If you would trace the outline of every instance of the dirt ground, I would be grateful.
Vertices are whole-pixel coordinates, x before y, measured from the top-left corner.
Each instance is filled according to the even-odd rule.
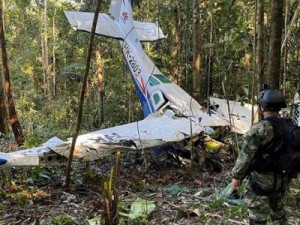
[[[153,211],[147,215],[134,219],[124,216],[119,216],[119,224],[133,224],[174,225],[193,224],[197,225],[208,224],[247,224],[247,214],[245,206],[240,201],[236,204],[231,204],[223,199],[216,198],[218,192],[227,186],[231,179],[229,172],[233,165],[234,159],[229,155],[211,155],[206,161],[205,166],[202,170],[196,163],[192,168],[188,159],[185,165],[166,153],[156,157],[153,153],[139,154],[134,152],[121,155],[118,175],[113,180],[118,198],[118,208],[120,212],[128,212],[133,202],[138,199],[143,199],[155,204]],[[111,169],[115,164],[115,157],[113,156],[96,162],[74,162],[72,174],[72,184],[70,189],[66,190],[64,186],[65,174],[65,165],[58,164],[43,168],[1,168],[1,185],[0,224],[6,225],[61,224],[71,224],[88,225],[99,224],[91,221],[103,213],[105,194],[102,183],[108,179]],[[300,217],[299,209],[294,200],[290,200],[291,210],[296,219]],[[231,196],[235,199],[239,196]]]

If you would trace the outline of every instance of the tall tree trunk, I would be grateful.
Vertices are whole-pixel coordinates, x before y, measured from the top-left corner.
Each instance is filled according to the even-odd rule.
[[[200,39],[201,31],[200,16],[200,12],[201,0],[195,0],[193,1],[194,9],[194,20],[193,45],[194,46],[193,51],[193,95],[194,99],[200,102],[200,95],[201,77],[201,73],[200,75],[201,69],[201,58],[200,54],[201,50],[201,43]]]
[[[7,124],[8,118],[6,106],[6,100],[4,90],[4,85],[3,80],[1,75],[0,77],[0,132],[6,134],[9,132],[8,123]],[[2,13],[1,17],[2,15],[2,21],[4,21],[4,16]],[[4,32],[5,32],[4,28],[3,31]],[[3,5],[4,7],[4,4]]]
[[[49,74],[49,66],[48,47],[48,38],[47,25],[48,27],[47,18],[47,0],[44,0],[44,14],[43,23],[42,42],[42,46],[43,64],[43,73],[44,89],[44,93],[48,95],[52,94],[51,93],[50,82],[51,78]]]
[[[53,43],[52,52],[53,62],[52,66],[53,78],[53,96],[57,95],[56,94],[56,62],[55,47],[56,43],[55,30],[55,24],[56,12],[56,8],[55,10],[52,23],[53,23],[52,28],[53,29],[52,33]]]
[[[3,5],[1,0],[0,11],[0,37],[2,56],[2,64],[3,70],[4,82],[5,92],[8,104],[10,122],[17,144],[21,145],[23,142],[24,137],[22,131],[17,115],[14,104],[13,97],[11,92],[11,88],[9,71],[7,54],[6,50],[5,37],[4,33],[3,24],[4,24],[2,19],[3,17],[3,11],[2,13]]]
[[[300,9],[300,2],[299,0],[298,5],[295,11],[292,19],[285,33],[285,36],[281,46],[281,51],[285,47],[287,43],[286,43],[291,34],[292,31],[296,21],[297,21],[297,19]]]
[[[7,134],[9,130],[7,122],[8,120],[6,106],[5,102],[6,102],[4,91],[4,86],[2,76],[0,76],[0,132],[6,134]]]
[[[281,40],[282,36],[283,20],[283,0],[272,0],[271,19],[271,24],[270,28],[271,30],[269,48],[269,54],[268,73],[268,77],[270,81],[271,86],[275,89],[279,89],[280,85],[280,78],[281,70],[280,72],[281,60]]]
[[[251,104],[252,102],[251,114],[252,118],[251,123],[252,125],[254,121],[254,104],[255,95],[256,91],[255,88],[258,82],[258,76],[259,78],[256,68],[257,70],[257,65],[256,61],[258,57],[257,54],[257,30],[258,24],[257,26],[258,16],[258,0],[255,0],[254,20],[254,24],[253,47],[253,76],[252,80],[251,97]]]
[[[287,69],[288,61],[288,47],[287,43],[292,31],[296,21],[298,15],[300,10],[300,2],[299,0],[298,5],[295,11],[292,19],[290,23],[290,25],[288,25],[288,16],[290,9],[290,1],[288,0],[286,0],[286,4],[285,21],[285,35],[284,39],[282,43],[281,50],[284,51],[284,70],[283,79],[283,83],[284,95],[286,90],[286,84],[285,86],[286,80],[286,78],[288,73]]]
[[[212,80],[213,72],[214,56],[213,42],[213,33],[214,29],[213,20],[213,2],[214,1],[210,0],[209,4],[210,18],[210,34],[209,43],[210,41],[209,53],[207,57],[207,99],[208,105],[210,101],[209,99],[212,92],[213,86]]]
[[[174,34],[173,44],[171,52],[172,68],[172,76],[174,80],[174,83],[178,84],[179,86],[180,82],[180,67],[179,62],[180,44],[180,12],[179,1],[177,0],[175,0],[175,10],[174,8],[175,13],[175,17]]]
[[[100,127],[103,125],[104,121],[104,77],[104,67],[103,62],[101,58],[101,46],[102,45],[98,44],[96,46],[96,73],[98,80],[98,85],[99,103],[99,123]]]
[[[183,80],[184,78],[184,86],[182,87],[188,88],[189,84],[190,83],[189,78],[191,74],[191,60],[190,55],[193,50],[192,49],[194,46],[193,36],[195,35],[194,28],[195,27],[194,22],[195,17],[194,10],[195,0],[191,0],[191,1],[186,1],[185,8],[185,18],[184,22],[183,33],[181,36],[182,37],[181,46],[182,63],[183,63],[185,68],[181,67],[181,72],[183,76],[185,77],[180,79]],[[193,71],[193,67],[192,70],[192,78],[194,79],[193,75],[194,75]],[[192,28],[193,32],[189,32]],[[193,61],[192,68],[194,63]],[[192,16],[189,15],[194,15]]]
[[[257,0],[257,91],[254,92],[257,93],[260,89],[265,81],[264,80],[264,61],[265,52],[264,48],[265,48],[264,42],[265,44],[264,31],[264,0]]]
[[[287,58],[288,54],[288,50],[286,42],[284,45],[284,49],[283,50],[284,54],[283,75],[283,93],[285,96],[286,90],[286,85],[285,85],[287,73],[287,64],[288,60]],[[284,23],[285,37],[287,37],[288,27],[288,15],[290,6],[290,2],[291,1],[287,0],[285,2],[285,14]]]

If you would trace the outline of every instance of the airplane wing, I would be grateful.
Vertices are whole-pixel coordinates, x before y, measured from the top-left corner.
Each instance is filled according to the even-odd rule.
[[[252,106],[253,105],[244,103],[246,104],[241,105],[241,103],[233,101],[227,101],[226,99],[222,99],[216,98],[211,97],[210,100],[211,106],[213,106],[215,111],[220,114],[224,117],[229,121],[231,121],[231,126],[232,132],[242,134],[246,133],[247,129],[248,131],[252,125]],[[254,106],[254,121],[255,123],[258,119],[258,110],[257,106]]]
[[[143,42],[150,42],[165,38],[165,37],[162,31],[156,23],[143,22],[137,21],[133,21],[134,26],[136,30],[139,40]],[[110,37],[116,39],[123,40],[124,38],[117,24],[107,14],[103,13],[99,13],[96,29],[96,34],[107,37]],[[86,12],[82,12],[64,11],[65,14],[70,24],[75,30],[82,31],[90,32],[92,28],[94,13]]]
[[[202,126],[207,127],[214,127],[229,126],[229,120],[227,119],[223,116],[217,112],[213,110],[208,110],[202,107],[201,112],[199,119],[200,117],[200,122]]]
[[[7,166],[37,166],[45,164],[51,162],[56,162],[62,159],[61,158],[61,157],[51,150],[51,149],[61,145],[65,145],[65,142],[56,137],[53,137],[43,144],[43,146],[31,148],[31,149],[20,150],[18,151],[8,153],[0,152],[0,166],[4,165]]]
[[[72,27],[76,30],[90,32],[92,28],[93,22],[94,13],[82,12],[64,11],[65,14],[68,20]],[[98,21],[97,22],[96,33],[100,35],[113,38],[122,40],[124,38],[123,37],[117,25],[107,14],[103,13],[99,13]]]
[[[136,122],[105,129],[92,132],[78,136],[75,147],[74,159],[79,159],[85,161],[90,161],[105,157],[117,151],[123,151],[147,149],[155,147],[173,144],[178,144],[186,139],[199,135],[204,129],[198,122],[188,118],[165,115],[153,114],[143,120]],[[49,163],[60,156],[68,158],[72,139],[65,142],[57,138],[53,138],[46,142],[43,146],[25,150],[22,150],[10,153],[0,153],[0,165],[13,166],[37,166]],[[53,160],[49,160],[50,156]]]
[[[152,42],[161,39],[165,38],[165,37],[162,31],[158,25],[157,23],[143,22],[138,21],[134,21],[134,26],[136,30],[138,37],[141,42]]]
[[[77,138],[74,156],[75,158],[89,161],[104,157],[118,150],[126,149],[137,150],[145,149],[179,143],[187,138],[193,137],[200,134],[204,129],[198,122],[182,117],[175,117],[164,115],[152,114],[143,120],[110,128],[105,129],[81,135]],[[62,145],[60,148],[52,149],[56,152],[67,157],[69,153]],[[72,142],[69,139],[69,144]]]

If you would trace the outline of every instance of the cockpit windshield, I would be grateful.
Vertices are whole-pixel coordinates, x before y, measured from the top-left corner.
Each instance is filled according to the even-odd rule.
[[[154,75],[150,76],[149,84],[152,86],[153,86],[163,83],[172,83],[168,78],[161,74],[152,74]]]

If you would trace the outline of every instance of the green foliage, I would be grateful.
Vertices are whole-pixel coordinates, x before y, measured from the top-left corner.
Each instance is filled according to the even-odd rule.
[[[120,210],[120,216],[121,216],[119,225],[120,224],[128,224],[132,225],[139,224],[143,225],[144,224],[148,224],[148,219],[149,215],[153,212],[156,207],[153,201],[149,201],[144,199],[137,198],[131,203],[130,208],[131,209],[127,209],[125,205],[122,206]]]
[[[30,0],[14,0],[17,6],[21,9],[23,9],[29,6],[30,4]]]
[[[235,100],[242,103],[242,104],[246,102],[250,102],[251,101],[250,92],[251,90],[249,89],[249,85],[244,85],[240,87],[237,91],[236,98]]]
[[[110,172],[108,177],[101,177],[100,184],[100,185],[102,192],[102,209],[101,220],[101,224],[110,225],[117,225],[119,220],[119,213],[118,209],[119,199],[119,193],[116,187],[116,183],[118,178],[120,162],[120,152],[116,152],[116,159],[115,166],[110,169]]]
[[[59,215],[49,220],[51,221],[45,223],[41,223],[45,225],[51,224],[49,225],[70,225],[74,224],[74,221],[72,217],[71,216],[62,214],[63,215]]]
[[[17,204],[23,206],[27,204],[29,197],[28,199],[28,195],[22,193],[18,193],[15,197],[15,200]]]

